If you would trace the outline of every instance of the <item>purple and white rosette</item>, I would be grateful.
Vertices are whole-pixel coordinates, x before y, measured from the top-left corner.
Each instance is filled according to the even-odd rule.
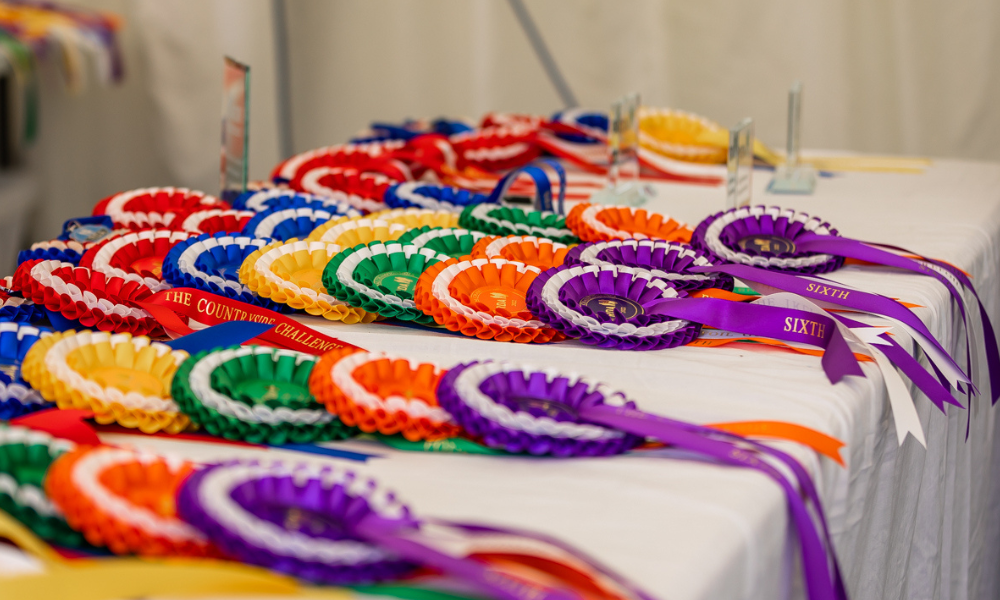
[[[684,293],[645,270],[613,265],[564,265],[543,272],[535,279],[527,293],[527,308],[542,321],[570,337],[577,337],[586,344],[626,350],[651,350],[676,347],[693,341],[702,329],[700,324],[653,312],[649,308],[663,300],[681,298]]]
[[[734,288],[734,278],[724,273],[691,272],[692,267],[710,267],[714,265],[706,253],[686,244],[660,240],[647,240],[627,239],[581,244],[571,249],[566,256],[565,265],[585,264],[601,266],[616,265],[646,270],[656,277],[667,281],[674,287],[688,292],[711,288],[718,288],[730,291]]]
[[[180,516],[201,531],[227,555],[247,563],[266,567],[307,580],[335,585],[354,585],[396,579],[415,569],[416,565],[357,536],[353,531],[361,520],[371,515],[389,521],[412,522],[407,506],[371,481],[342,468],[284,464],[280,462],[236,462],[209,466],[192,474],[178,494],[177,505]]]
[[[732,209],[712,215],[700,223],[692,235],[692,245],[706,252],[712,261],[720,263],[735,263],[773,270],[811,274],[820,274],[839,269],[843,264],[843,257],[830,254],[804,251],[797,245],[798,241],[818,236],[839,236],[837,230],[821,219],[790,209],[782,209],[778,207],[755,206]]]
[[[584,406],[605,405],[635,407],[624,393],[575,375],[564,376],[549,370],[533,370],[502,362],[484,361],[463,364],[450,369],[440,381],[437,392],[439,405],[470,434],[481,439],[486,446],[510,452],[563,457],[576,456],[603,456],[623,453],[640,444],[643,438],[585,421],[578,416]]]

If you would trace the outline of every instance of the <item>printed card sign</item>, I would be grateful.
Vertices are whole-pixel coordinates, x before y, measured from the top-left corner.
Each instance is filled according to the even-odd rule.
[[[221,143],[221,191],[223,199],[245,191],[248,179],[249,89],[250,76],[249,67],[225,56],[224,63]]]

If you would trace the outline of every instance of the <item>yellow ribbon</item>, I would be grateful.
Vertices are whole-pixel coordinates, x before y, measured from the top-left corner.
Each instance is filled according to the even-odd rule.
[[[303,598],[320,598],[334,600],[346,600],[355,596],[340,588],[305,588],[292,578],[276,574],[261,568],[225,561],[201,559],[143,559],[128,557],[66,560],[59,556],[53,549],[5,512],[0,511],[0,537],[8,539],[43,563],[46,572],[0,577],[3,600],[34,600],[52,598],[72,598],[76,600],[107,600],[161,596],[260,595],[278,595]]]

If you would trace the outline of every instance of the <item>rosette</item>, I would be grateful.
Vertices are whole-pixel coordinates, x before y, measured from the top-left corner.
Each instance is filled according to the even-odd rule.
[[[110,280],[115,278],[138,283],[155,292],[171,287],[162,278],[162,263],[168,252],[175,244],[194,236],[191,232],[149,229],[126,234],[107,239],[87,251],[80,261],[80,266],[104,275]]]
[[[431,363],[419,363],[383,354],[349,349],[332,351],[323,355],[310,376],[309,385],[314,396],[345,423],[359,428],[366,433],[401,434],[407,439],[413,441],[453,437],[461,433],[449,414],[437,404],[436,389],[444,370]]]
[[[266,239],[257,239],[223,233],[201,235],[181,242],[172,248],[163,262],[162,273],[165,281],[175,287],[191,287],[281,312],[290,312],[290,308],[282,304],[278,304],[256,294],[239,281],[239,270],[245,260],[253,253],[271,242]]]
[[[242,231],[243,235],[253,238],[272,238],[283,241],[289,240],[293,238],[300,239],[305,237],[317,227],[329,221],[335,216],[328,211],[306,206],[297,208],[278,208],[268,209],[257,214],[247,222]]]
[[[705,163],[726,163],[727,148],[698,142],[699,135],[708,132],[726,132],[722,126],[701,116],[678,110],[643,107],[639,112],[639,142],[641,146],[662,155],[682,161]]]
[[[43,308],[30,299],[24,298],[20,292],[13,291],[13,276],[8,276],[0,280],[0,320],[28,323],[37,321],[45,317]]]
[[[371,313],[377,313],[383,317],[428,324],[433,323],[433,319],[419,310],[412,299],[415,285],[421,274],[430,266],[441,261],[450,260],[448,256],[429,249],[395,243],[371,242],[342,250],[331,259],[323,271],[322,282],[326,289],[335,297]]]
[[[217,556],[217,552],[201,532],[178,518],[175,503],[175,496],[180,485],[194,469],[193,464],[126,449],[103,446],[77,448],[62,455],[51,466],[45,480],[45,492],[64,513],[69,524],[81,532],[92,545],[107,547],[116,554],[135,554],[160,557],[177,556]]]
[[[617,265],[646,270],[656,277],[667,281],[678,290],[692,291],[710,288],[719,288],[729,291],[733,290],[734,281],[731,276],[721,273],[693,272],[691,268],[702,267],[711,267],[712,263],[704,252],[685,244],[658,240],[614,240],[583,244],[575,247],[566,254],[565,263],[570,265],[585,264],[601,266],[610,265]]]
[[[98,423],[107,424],[116,422],[124,427],[137,428],[146,433],[161,431],[176,433],[182,431],[189,423],[188,417],[180,413],[170,396],[170,381],[177,368],[187,357],[187,352],[172,350],[168,345],[141,337],[84,330],[80,332],[61,332],[39,339],[27,353],[22,368],[23,378],[47,400],[64,409],[73,408],[93,411]]]
[[[25,324],[0,320],[0,421],[10,420],[25,414],[51,407],[21,376],[21,366],[28,351],[40,337],[50,335],[50,331]]]
[[[629,450],[648,437],[706,457],[721,463],[761,471],[780,485],[785,494],[800,542],[807,590],[810,598],[846,598],[831,540],[818,494],[810,476],[793,458],[779,451],[734,435],[640,411],[624,393],[575,375],[566,376],[543,370],[487,361],[460,365],[450,370],[442,379],[438,389],[438,401],[468,433],[481,438],[485,445],[510,452],[560,456],[595,456],[616,454]],[[802,489],[801,493],[785,475],[760,456],[764,454],[788,467]],[[817,517],[810,515],[806,502],[812,503]]]
[[[418,228],[426,226],[433,227],[455,227],[458,223],[458,215],[453,212],[445,210],[435,210],[419,208],[396,208],[375,213],[370,216],[390,223],[403,225],[410,229]]]
[[[352,247],[359,244],[365,244],[375,241],[394,241],[409,229],[406,225],[391,222],[372,216],[361,218],[343,219],[323,225],[313,231],[307,239],[311,241],[335,244],[342,247]]]
[[[556,113],[551,117],[550,126],[557,124],[566,125],[573,129],[573,133],[554,128],[556,135],[563,139],[574,143],[589,144],[599,144],[604,142],[609,126],[609,118],[607,112],[598,111],[579,108],[571,108]],[[592,130],[601,136],[584,134],[587,130]]]
[[[202,192],[181,188],[166,187],[137,189],[112,195],[98,202],[93,211],[93,215],[107,215],[111,217],[115,226],[136,229],[152,227],[165,227],[171,225],[177,217],[199,209],[212,208],[227,209],[230,205],[215,197]]]
[[[562,265],[569,249],[565,244],[559,243],[546,238],[539,238],[532,236],[504,236],[502,237],[488,237],[477,242],[471,253],[472,258],[498,258],[525,263],[543,270]]]
[[[501,171],[516,168],[529,163],[540,155],[541,149],[537,143],[538,123],[511,123],[507,125],[487,126],[471,131],[458,133],[448,138],[459,158],[470,164],[488,171]]]
[[[481,231],[493,235],[501,236],[514,235],[527,235],[547,238],[557,242],[568,244],[579,243],[579,238],[570,230],[566,228],[566,218],[554,212],[544,211],[525,211],[519,208],[489,204],[467,206],[460,215],[458,225],[465,228]]]
[[[706,252],[715,263],[736,263],[773,270],[811,274],[820,274],[836,270],[843,265],[844,258],[824,253],[805,252],[798,248],[796,242],[814,236],[839,236],[837,230],[821,219],[790,209],[781,209],[777,207],[754,206],[733,209],[710,216],[697,226],[691,240],[692,245]]]
[[[651,276],[649,272],[622,266],[573,266],[565,265],[544,272],[534,280],[527,294],[527,308],[541,320],[570,337],[578,337],[585,343],[603,347],[633,350],[647,350],[676,347],[693,341],[700,333],[701,325],[654,312],[651,308],[664,299],[679,297],[678,291],[664,281]]]
[[[65,546],[80,546],[84,544],[83,536],[69,527],[60,509],[52,503],[43,490],[43,481],[52,463],[58,456],[76,447],[71,441],[54,438],[45,433],[22,427],[0,425],[0,509],[16,518],[41,538]]]
[[[421,311],[433,317],[438,324],[467,336],[504,341],[544,343],[563,339],[563,335],[536,318],[526,307],[525,294],[540,272],[538,268],[502,259],[466,259],[449,259],[431,266],[419,278],[414,293],[415,304]]]
[[[455,212],[461,212],[466,206],[488,202],[489,196],[454,187],[422,182],[411,181],[393,185],[386,190],[383,200],[390,208],[408,208],[412,207]]]
[[[231,233],[240,232],[249,221],[256,215],[254,211],[212,208],[199,210],[189,213],[182,219],[175,219],[176,229],[198,234],[205,233],[209,234],[222,232]]]
[[[300,241],[293,239],[286,242],[275,242],[254,252],[247,257],[239,271],[240,281],[254,293],[280,304],[331,320],[352,323],[373,321],[378,315],[351,306],[331,296],[322,285],[322,273],[326,265],[341,249],[339,245],[322,242]]]
[[[144,310],[137,307],[137,302],[143,301],[153,294],[134,274],[130,280],[119,277],[110,277],[90,269],[56,261],[31,261],[19,266],[13,278],[14,286],[39,306],[60,314],[67,319],[80,322],[83,327],[93,327],[103,331],[127,332],[139,335],[160,335],[163,328]]]
[[[397,241],[402,244],[411,244],[418,247],[430,249],[453,258],[457,258],[470,255],[476,242],[487,235],[481,232],[452,227],[433,227],[425,226],[405,232]]]
[[[415,565],[359,538],[354,530],[358,522],[370,516],[395,521],[409,522],[409,509],[392,494],[340,467],[286,466],[278,462],[262,463],[233,462],[208,467],[193,474],[183,485],[177,499],[178,512],[183,519],[205,533],[224,554],[242,561],[287,573],[303,579],[337,585],[361,584],[397,578],[415,569]]]
[[[127,230],[117,230],[97,241],[81,243],[75,240],[66,240],[58,239],[40,242],[32,244],[29,249],[20,251],[17,258],[18,264],[32,260],[55,260],[74,264],[78,264],[84,253],[101,241],[110,237],[120,234]]]
[[[692,232],[688,226],[662,214],[649,212],[639,208],[598,204],[580,203],[572,209],[566,219],[566,226],[572,230],[575,235],[584,241],[606,241],[614,239],[659,239],[684,242],[690,241]]]
[[[257,346],[239,346],[200,353],[187,359],[177,371],[172,380],[172,395],[181,410],[208,433],[225,438],[277,445],[292,443],[298,444],[347,438],[351,432],[332,414],[318,407],[309,387],[309,378],[317,360],[315,356],[293,351]]]
[[[316,208],[329,212],[335,216],[361,216],[361,212],[354,206],[363,200],[358,197],[350,197],[341,191],[327,196],[298,192],[285,188],[274,188],[257,191],[246,192],[237,197],[233,204],[235,209],[261,212],[271,209],[281,209],[307,207]]]
[[[385,209],[386,205],[382,200],[386,189],[404,178],[391,177],[381,173],[363,171],[353,167],[331,166],[313,166],[301,172],[290,183],[291,187],[296,190],[317,195],[345,198],[354,208],[364,213],[374,212]]]

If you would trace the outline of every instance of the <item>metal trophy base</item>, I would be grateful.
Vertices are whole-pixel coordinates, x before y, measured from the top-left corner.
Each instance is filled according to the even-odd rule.
[[[653,190],[648,186],[642,186],[634,184],[623,184],[615,187],[608,187],[596,192],[590,197],[589,202],[599,204],[638,207],[643,206],[654,194]]]
[[[800,166],[792,168],[783,165],[776,168],[775,174],[767,189],[770,194],[787,194],[810,195],[814,193],[817,179],[815,169],[807,166]]]

